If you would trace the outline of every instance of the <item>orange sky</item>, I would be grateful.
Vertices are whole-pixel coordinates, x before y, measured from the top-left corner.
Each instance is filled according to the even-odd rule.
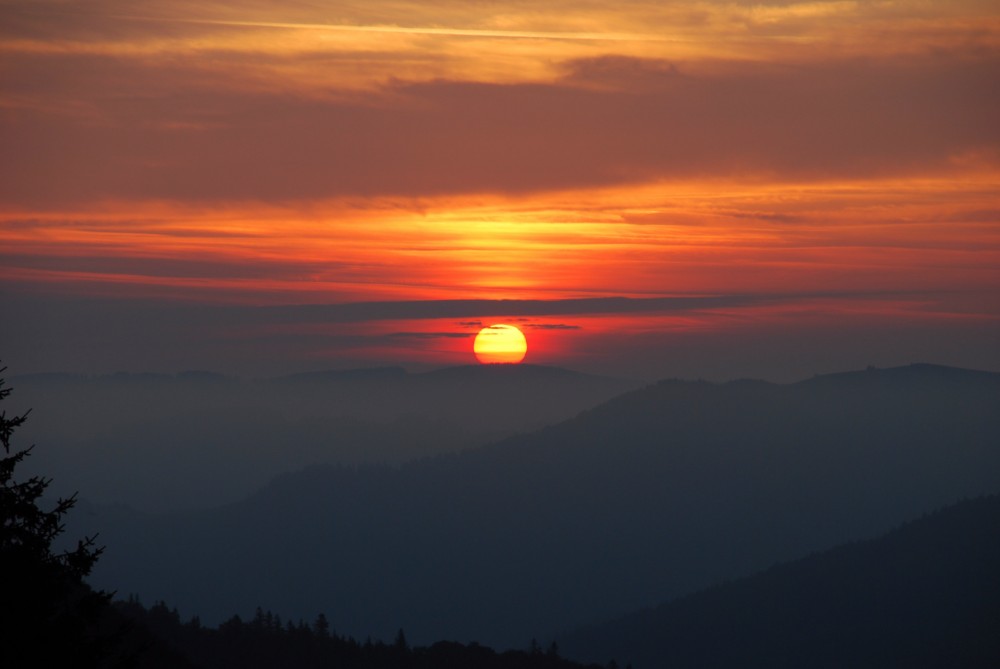
[[[518,322],[529,337],[529,362],[632,375],[789,378],[835,369],[920,360],[1000,370],[1000,11],[993,2],[504,2],[216,2],[95,0],[84,4],[32,0],[0,3],[0,301],[12,324],[0,336],[0,355],[23,371],[211,368],[246,374],[392,363],[415,368],[472,362],[471,337],[483,322]],[[300,305],[334,305],[319,316]]]

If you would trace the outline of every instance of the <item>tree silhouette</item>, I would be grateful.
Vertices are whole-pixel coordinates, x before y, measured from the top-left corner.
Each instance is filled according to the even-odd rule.
[[[318,615],[313,625],[313,629],[316,635],[321,638],[328,638],[330,635],[330,626],[325,614],[321,612]]]
[[[48,511],[39,506],[50,480],[36,475],[18,483],[14,476],[15,469],[31,452],[32,448],[11,452],[11,436],[27,419],[29,412],[9,417],[6,411],[0,411],[0,442],[4,450],[0,463],[0,666],[105,666],[112,635],[99,631],[102,612],[106,607],[111,595],[94,591],[82,582],[103,550],[94,546],[94,536],[80,540],[74,549],[57,552],[52,543],[64,531],[63,516],[75,506],[75,496],[57,499]],[[5,400],[11,392],[0,375],[0,401]],[[0,367],[1,376],[7,367]]]

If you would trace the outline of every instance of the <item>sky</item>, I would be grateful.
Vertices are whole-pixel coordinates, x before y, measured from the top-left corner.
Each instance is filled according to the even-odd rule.
[[[993,0],[769,2],[367,0],[363,2],[152,0],[0,0],[0,357],[15,373],[213,370],[251,377],[315,370],[398,365],[414,371],[474,362],[472,339],[483,325],[508,322],[525,331],[529,362],[642,379],[758,377],[786,381],[825,372],[923,361],[1000,371],[1000,9]]]

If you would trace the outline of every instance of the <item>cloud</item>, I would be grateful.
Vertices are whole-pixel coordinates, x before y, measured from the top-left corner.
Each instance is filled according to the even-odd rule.
[[[472,337],[474,333],[464,332],[395,332],[384,335],[389,338],[410,339],[463,339]]]
[[[47,207],[114,199],[283,201],[386,195],[412,196],[488,192],[532,192],[681,178],[715,178],[768,175],[785,181],[935,173],[954,169],[953,157],[975,151],[988,156],[1000,143],[1000,90],[994,84],[1000,71],[1000,54],[941,54],[926,57],[794,64],[784,68],[742,63],[719,65],[714,73],[675,71],[670,64],[623,58],[576,62],[568,79],[549,83],[506,85],[458,81],[392,82],[368,97],[321,98],[234,88],[223,66],[218,72],[188,61],[126,59],[97,56],[10,55],[0,83],[6,94],[26,106],[7,109],[0,122],[5,151],[0,163],[0,199],[10,206]]]
[[[575,325],[555,323],[528,323],[524,326],[531,329],[546,330],[577,330],[581,329],[581,326]]]
[[[565,73],[562,78],[563,83],[585,87],[593,87],[601,90],[616,91],[646,92],[667,87],[683,76],[677,66],[673,62],[646,58],[639,58],[616,55],[608,55],[599,57],[573,60],[565,64]]]
[[[154,327],[169,325],[170,329],[185,327],[205,328],[258,326],[281,327],[292,325],[349,324],[415,320],[460,319],[477,316],[526,318],[565,315],[599,315],[661,313],[681,313],[696,310],[725,309],[804,300],[854,298],[885,299],[889,294],[843,293],[812,293],[777,295],[734,294],[728,295],[655,297],[647,298],[612,297],[544,300],[495,300],[483,299],[364,302],[340,304],[303,304],[260,306],[235,304],[207,305],[168,301],[63,297],[19,294],[8,290],[0,290],[0,302],[27,322],[48,320],[48,315],[62,314],[72,320],[85,319],[94,323],[116,323],[131,320]],[[401,332],[390,336],[437,336],[436,332]],[[469,336],[470,332],[455,332],[447,336]]]
[[[222,322],[235,326],[262,324],[347,324],[392,321],[451,319],[474,316],[509,317],[510,321],[530,321],[531,317],[606,315],[675,314],[821,301],[856,300],[916,299],[923,293],[875,291],[831,291],[776,294],[735,294],[636,298],[614,297],[540,300],[494,300],[482,299],[363,302],[340,304],[309,304],[262,306],[151,306],[155,311],[176,309],[188,320],[206,323]],[[577,326],[539,324],[540,329],[573,329]],[[398,336],[438,336],[434,333],[404,333]],[[470,336],[467,332],[447,336]]]
[[[121,275],[135,278],[144,277],[174,278],[300,280],[306,280],[310,273],[323,268],[323,262],[307,263],[292,260],[274,261],[264,264],[252,258],[230,259],[219,257],[191,258],[151,258],[105,255],[81,255],[77,256],[29,254],[9,254],[0,252],[0,264],[10,268],[67,273],[92,274],[96,276]]]
[[[548,300],[493,300],[481,299],[367,302],[343,304],[246,307],[224,307],[212,308],[235,318],[267,322],[344,323],[390,320],[457,318],[473,316],[515,316],[519,317],[590,314],[618,314],[648,312],[679,312],[688,310],[744,306],[778,298],[774,296],[739,295],[719,295],[715,296],[694,296],[641,298],[613,297]]]
[[[532,317],[569,313],[587,322],[566,349],[554,345],[537,361],[646,378],[681,374],[717,378],[764,373],[792,378],[819,370],[847,369],[870,363],[882,365],[928,360],[995,369],[1000,362],[995,344],[1000,321],[971,313],[955,313],[951,295],[916,291],[908,294],[812,294],[769,296],[716,296],[713,302],[703,298],[650,300],[619,298],[603,301],[439,301],[414,304],[312,305],[267,308],[192,304],[168,301],[59,298],[0,290],[0,310],[5,319],[0,334],[0,349],[19,373],[38,371],[174,371],[197,368],[257,376],[334,367],[394,364],[446,366],[467,360],[469,331],[448,332],[449,324],[433,321],[456,313],[527,314]],[[410,324],[396,322],[422,319],[427,322]],[[980,298],[995,301],[995,291]],[[765,359],[756,355],[766,348]]]

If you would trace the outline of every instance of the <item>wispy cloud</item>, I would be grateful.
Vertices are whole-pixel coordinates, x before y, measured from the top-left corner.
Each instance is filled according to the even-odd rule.
[[[604,315],[654,313],[678,313],[704,310],[725,309],[804,301],[856,299],[882,300],[913,294],[909,292],[838,291],[773,294],[738,294],[653,297],[643,298],[615,297],[542,300],[492,300],[486,299],[395,301],[336,304],[311,304],[256,307],[223,307],[210,309],[226,318],[272,323],[348,323],[396,320],[452,319],[473,316],[504,317],[544,317],[560,315]],[[527,326],[542,329],[579,329],[575,326],[537,324]],[[468,336],[468,332],[449,336]]]
[[[537,330],[552,330],[556,331],[561,330],[577,330],[581,329],[581,326],[568,324],[556,323],[526,323],[524,327]]]
[[[170,19],[147,17],[139,15],[119,15],[111,18],[139,21],[164,22],[237,27],[305,30],[339,32],[472,37],[514,39],[540,39],[596,41],[635,41],[664,42],[673,40],[661,35],[636,33],[551,31],[486,29],[471,28],[388,25],[365,25],[322,23],[307,23],[264,21],[213,20],[209,19]]]
[[[415,332],[394,332],[384,335],[385,337],[401,339],[465,339],[474,336],[474,333],[464,332],[426,332],[419,331]]]
[[[1000,92],[993,84],[1000,69],[1000,56],[976,62],[936,55],[933,59],[873,63],[841,62],[820,66],[761,71],[744,65],[722,75],[682,77],[649,69],[635,71],[627,105],[616,88],[622,64],[587,71],[592,89],[563,85],[504,85],[452,82],[389,85],[382,91],[398,102],[345,99],[320,100],[231,89],[224,76],[169,66],[151,71],[140,63],[81,58],[57,71],[29,66],[7,72],[4,86],[10,93],[72,95],[87,114],[79,117],[37,109],[14,110],[4,116],[6,159],[0,160],[0,201],[34,207],[112,200],[239,201],[301,201],[335,197],[416,196],[493,192],[521,193],[692,178],[819,180],[959,172],[958,156],[975,154],[986,168],[996,170]],[[133,92],[128,97],[101,94],[110,80]]]

